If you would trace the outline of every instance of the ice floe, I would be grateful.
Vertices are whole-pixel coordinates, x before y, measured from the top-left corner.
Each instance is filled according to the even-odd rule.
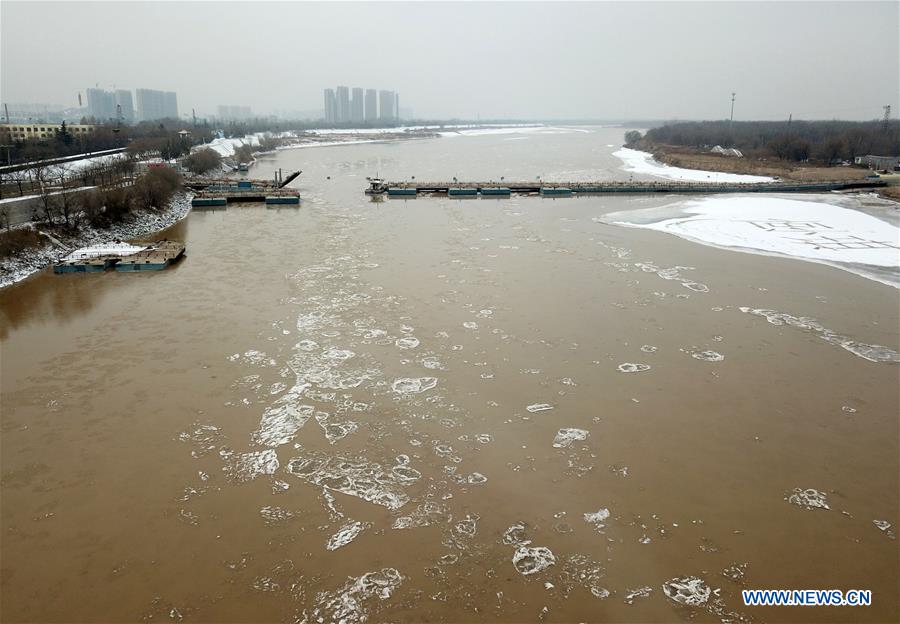
[[[410,500],[403,487],[419,479],[421,473],[404,464],[397,464],[393,469],[384,469],[381,465],[363,460],[354,460],[311,453],[309,457],[299,457],[291,460],[286,467],[289,473],[309,483],[346,494],[394,510],[399,509]]]
[[[344,525],[333,535],[329,538],[326,544],[326,549],[330,551],[336,550],[348,544],[356,538],[362,531],[371,526],[371,523],[366,523],[358,521],[354,521]]]
[[[544,403],[539,404],[535,404],[529,405],[525,408],[529,412],[535,413],[537,412],[546,411],[554,409],[552,405]]]
[[[437,378],[433,377],[420,377],[418,378],[399,378],[394,381],[391,387],[394,392],[400,394],[417,394],[434,388],[437,384]]]
[[[621,372],[626,373],[630,373],[643,372],[651,369],[650,365],[639,363],[632,363],[626,362],[618,365],[617,369]]]
[[[370,572],[356,578],[350,578],[339,590],[319,592],[316,598],[316,607],[309,613],[304,612],[299,624],[310,624],[328,622],[344,624],[362,624],[368,621],[372,611],[378,607],[380,601],[387,600],[402,583],[405,578],[395,568],[382,568],[381,570]]]
[[[519,573],[526,576],[538,573],[548,568],[556,563],[556,558],[549,548],[541,546],[539,547],[532,547],[521,545],[516,550],[513,556],[512,561],[514,566]]]
[[[712,592],[711,588],[698,577],[685,577],[683,578],[674,578],[663,584],[662,588],[665,595],[670,599],[677,603],[692,606],[702,606],[708,601]]]
[[[230,462],[222,468],[231,481],[238,482],[245,482],[250,481],[261,475],[272,475],[279,468],[279,461],[273,448],[261,451],[241,454],[232,457]]]
[[[554,440],[553,445],[554,448],[565,448],[570,446],[573,442],[585,440],[588,436],[589,432],[583,429],[571,428],[561,428],[557,433]]]
[[[785,495],[785,500],[792,504],[809,509],[821,509],[830,510],[825,493],[811,488],[806,489],[800,488],[795,488]]]
[[[604,222],[665,232],[708,245],[748,252],[784,256],[822,263],[849,271],[861,276],[900,288],[900,230],[892,224],[860,211],[833,203],[765,196],[715,196],[675,203],[664,207],[612,213],[602,217]]]
[[[857,356],[872,362],[900,363],[900,353],[888,347],[880,345],[872,345],[856,341],[835,332],[821,325],[816,319],[809,317],[798,317],[768,309],[755,309],[747,307],[739,307],[741,312],[765,318],[770,324],[778,326],[787,325],[800,329],[816,333],[825,341],[841,347]]]

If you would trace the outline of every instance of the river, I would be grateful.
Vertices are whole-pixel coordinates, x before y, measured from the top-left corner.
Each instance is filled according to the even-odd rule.
[[[888,622],[898,613],[898,369],[895,363],[870,361],[829,336],[898,350],[898,289],[827,265],[709,247],[662,232],[604,223],[603,214],[671,204],[673,197],[632,197],[373,200],[363,194],[369,174],[391,179],[628,179],[616,152],[625,129],[585,127],[487,133],[434,139],[285,150],[259,159],[251,178],[300,169],[301,207],[230,206],[224,210],[195,210],[165,233],[187,244],[187,257],[170,270],[142,274],[38,275],[0,291],[2,367],[2,532],[0,572],[3,621],[196,621],[200,622],[401,621],[792,621],[797,609],[743,606],[744,588],[871,589],[873,606],[803,609],[805,621]]]

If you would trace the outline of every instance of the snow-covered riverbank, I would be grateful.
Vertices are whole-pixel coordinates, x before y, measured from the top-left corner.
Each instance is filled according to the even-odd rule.
[[[650,153],[628,148],[622,148],[612,154],[623,161],[623,169],[630,172],[681,181],[721,183],[745,183],[768,182],[774,181],[772,177],[698,170],[673,167],[656,161]]]
[[[52,236],[55,243],[47,237],[48,245],[39,249],[29,250],[15,257],[0,261],[0,288],[6,287],[22,280],[50,265],[74,249],[115,240],[128,240],[152,235],[172,225],[185,217],[191,209],[191,193],[178,193],[172,200],[167,209],[161,212],[144,212],[131,215],[123,222],[106,229],[99,229],[83,224],[76,234],[64,236],[55,231]],[[34,229],[40,232],[42,228],[40,224],[35,224]]]

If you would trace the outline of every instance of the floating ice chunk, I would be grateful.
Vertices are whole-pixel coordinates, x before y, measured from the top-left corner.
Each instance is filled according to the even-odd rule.
[[[468,484],[481,484],[486,482],[487,478],[482,474],[478,472],[474,472],[468,476],[467,479]]]
[[[585,440],[590,433],[586,430],[574,428],[561,428],[557,433],[554,440],[553,445],[554,448],[564,448],[570,446],[573,442]]]
[[[521,544],[517,549],[513,556],[512,562],[517,571],[522,575],[526,576],[538,573],[548,568],[556,563],[556,559],[550,549],[542,546],[538,547],[529,547]]]
[[[628,592],[624,599],[624,602],[629,605],[633,603],[636,598],[641,598],[648,597],[652,592],[652,588],[648,586],[644,586],[633,590],[628,590]]]
[[[412,349],[417,347],[421,342],[416,338],[411,336],[405,336],[397,339],[395,342],[396,346],[401,349]]]
[[[269,407],[265,409],[258,428],[251,436],[254,443],[265,446],[274,447],[290,442],[298,430],[304,426],[314,412],[314,406],[298,404],[304,391],[309,388],[309,384],[300,382],[298,377],[298,382],[289,390],[283,394]]]
[[[223,467],[223,470],[230,479],[235,482],[248,482],[261,475],[271,475],[278,469],[279,463],[276,453],[272,448],[261,451],[242,454],[233,457],[231,463]]]
[[[690,281],[682,281],[682,286],[696,292],[702,292],[704,293],[709,292],[709,288],[704,284],[696,282]]]
[[[437,384],[437,378],[433,377],[420,377],[418,378],[398,378],[392,384],[392,389],[395,393],[402,394],[417,394],[434,388]]]
[[[478,324],[475,322],[469,321],[463,323],[463,326],[467,329],[473,330],[478,329]]]
[[[658,349],[657,347],[650,345],[644,345],[639,349],[643,352],[648,353],[652,353],[657,351]]]
[[[323,357],[330,359],[337,360],[346,360],[351,358],[355,356],[354,352],[350,350],[341,349],[333,348],[329,348],[322,353]]]
[[[306,614],[302,622],[313,623],[330,622],[344,624],[364,624],[369,618],[370,612],[379,605],[375,600],[386,601],[402,583],[404,578],[395,568],[384,568],[378,571],[370,572],[357,578],[349,578],[345,585],[335,591],[321,592],[317,595],[316,607],[310,613]]]
[[[275,525],[283,523],[293,518],[294,517],[294,513],[281,507],[275,506],[265,506],[260,509],[260,514],[267,525]]]
[[[814,509],[818,508],[830,510],[825,493],[811,488],[806,489],[800,488],[796,488],[791,492],[789,492],[784,499],[793,504],[810,509]]]
[[[394,521],[392,529],[404,529],[429,526],[439,523],[445,523],[449,521],[451,516],[447,508],[431,501],[420,504],[410,515],[399,517]]]
[[[725,356],[713,350],[706,350],[704,351],[691,353],[692,358],[699,360],[713,362],[723,361]]]
[[[643,372],[651,369],[650,365],[638,363],[630,363],[626,362],[621,364],[617,367],[620,372],[627,373]]]
[[[610,517],[610,511],[606,508],[601,508],[596,512],[583,514],[584,520],[589,523],[594,525],[595,529],[599,532],[602,532],[605,527],[606,520]]]
[[[873,520],[873,524],[882,531],[888,531],[892,526],[890,522],[883,520]]]
[[[603,599],[607,598],[610,594],[609,590],[605,588],[601,587],[591,587],[590,591],[593,595],[599,599]]]
[[[672,578],[661,586],[667,597],[677,603],[692,606],[701,606],[707,602],[711,594],[711,588],[707,585],[699,577]]]
[[[506,545],[527,545],[531,543],[531,541],[525,539],[525,533],[526,525],[522,521],[511,526],[505,531],[501,542]]]
[[[476,441],[482,444],[487,444],[493,441],[493,437],[489,434],[479,434],[475,436]]]
[[[443,369],[441,362],[436,358],[432,357],[428,357],[423,359],[421,363],[424,367],[432,370],[439,369]]]
[[[533,413],[537,412],[550,410],[554,409],[552,405],[544,403],[539,404],[534,404],[526,406],[526,410]]]
[[[846,413],[854,413],[858,411],[854,408],[849,406],[842,406],[842,411]]]
[[[310,456],[294,458],[286,465],[289,473],[309,483],[343,493],[394,510],[399,509],[408,502],[409,498],[403,488],[413,481],[410,472],[401,477],[392,470],[385,470],[378,464],[360,460],[351,460],[338,457],[328,457],[317,453]]]
[[[358,521],[354,521],[344,525],[333,535],[329,539],[326,544],[326,549],[330,551],[336,550],[348,544],[356,538],[362,531],[371,526],[371,523],[365,523]]]

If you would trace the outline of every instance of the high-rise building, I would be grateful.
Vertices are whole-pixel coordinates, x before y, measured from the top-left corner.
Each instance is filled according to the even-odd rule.
[[[361,88],[352,88],[352,98],[350,106],[350,121],[357,123],[361,123],[364,119],[365,104],[364,101],[364,90]]]
[[[175,92],[165,92],[163,98],[163,103],[164,117],[177,119],[178,117],[177,96]]]
[[[88,88],[86,92],[88,108],[88,114],[99,121],[105,121],[116,117],[116,98],[114,93],[97,88]]]
[[[367,89],[365,93],[365,105],[364,118],[366,122],[374,121],[378,118],[377,101],[377,93],[375,89]]]
[[[138,118],[142,121],[150,121],[167,118],[178,118],[177,97],[175,92],[166,92],[149,89],[136,89],[136,103]]]
[[[332,124],[337,122],[337,102],[334,89],[325,89],[324,94],[324,99],[325,119],[326,123]]]
[[[240,121],[249,119],[252,115],[251,108],[248,106],[220,105],[217,108],[217,118],[221,121]]]
[[[134,108],[132,94],[130,90],[117,90],[115,93],[115,97],[116,103],[120,110],[121,114],[121,120],[129,124],[133,123],[135,119]]]
[[[345,123],[350,121],[350,111],[349,88],[345,86],[338,86],[336,90],[337,106],[337,123]]]
[[[379,91],[379,119],[382,121],[394,121],[396,116],[394,111],[395,99],[395,94],[391,91]]]
[[[393,111],[395,120],[400,121],[399,94],[395,92],[394,97],[394,107]]]

